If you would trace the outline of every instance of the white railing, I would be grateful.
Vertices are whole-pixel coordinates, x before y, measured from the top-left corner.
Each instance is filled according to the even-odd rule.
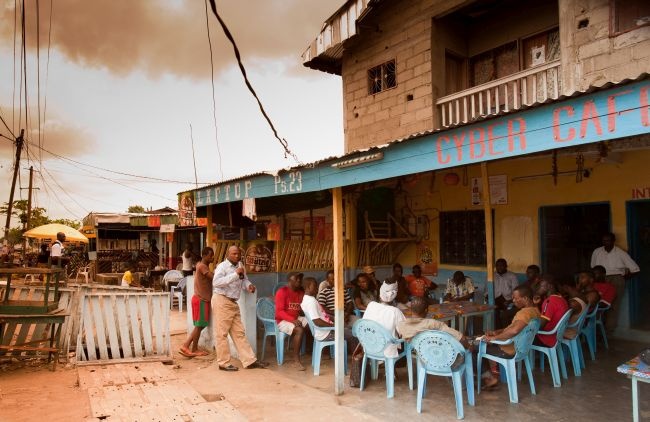
[[[551,99],[557,99],[561,91],[560,70],[560,60],[524,71],[440,98],[436,101],[442,127],[471,122],[478,118],[510,111]]]

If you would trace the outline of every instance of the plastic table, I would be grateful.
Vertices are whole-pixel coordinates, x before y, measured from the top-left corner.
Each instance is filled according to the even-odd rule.
[[[641,361],[639,355],[631,360],[617,367],[617,372],[627,375],[631,379],[632,387],[633,422],[639,422],[638,394],[638,390],[637,383],[638,381],[646,383],[650,383],[650,367]]]

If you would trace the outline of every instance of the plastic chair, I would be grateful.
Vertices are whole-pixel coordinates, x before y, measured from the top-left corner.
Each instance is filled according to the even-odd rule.
[[[585,307],[576,321],[572,324],[568,324],[566,328],[576,328],[576,334],[574,338],[562,338],[561,341],[562,345],[566,346],[569,352],[568,355],[572,361],[575,376],[581,376],[581,368],[584,367],[582,352],[582,348],[580,345],[580,333],[588,311],[588,307]],[[566,370],[563,370],[563,377],[567,379]]]
[[[276,294],[279,289],[283,287],[288,285],[288,283],[284,282],[280,282],[282,283],[279,283],[275,286],[274,287],[272,292],[272,296],[275,297]]]
[[[533,318],[523,330],[511,339],[504,341],[493,340],[491,343],[501,345],[510,344],[514,344],[515,352],[515,356],[511,358],[504,358],[488,354],[486,350],[487,346],[487,342],[481,340],[477,360],[477,390],[480,395],[481,381],[481,373],[482,359],[485,358],[491,360],[500,364],[505,370],[509,393],[510,403],[518,403],[518,396],[515,363],[522,361],[525,363],[527,374],[529,381],[531,392],[534,396],[536,394],[531,363],[529,358],[529,354],[533,340],[539,328],[540,323],[539,319]],[[519,371],[519,379],[521,374],[521,368]]]
[[[417,382],[418,386],[416,408],[419,414],[422,410],[422,401],[426,387],[426,378],[427,374],[452,378],[458,420],[464,417],[463,409],[462,378],[464,374],[467,388],[468,402],[471,406],[475,405],[472,360],[472,355],[450,334],[440,331],[426,331],[418,334],[411,340],[411,348],[415,350],[417,355]],[[456,363],[458,359],[461,363]]]
[[[75,278],[77,281],[80,275],[84,276],[85,281],[86,285],[89,281],[89,276],[91,263],[87,264],[87,265],[80,267],[77,269]]]
[[[164,275],[162,281],[162,282],[166,289],[170,282],[175,282],[179,281],[184,277],[181,271],[175,270],[168,270]]]
[[[409,389],[413,389],[412,357],[410,344],[401,339],[396,339],[382,326],[377,322],[366,319],[359,319],[353,326],[353,335],[358,338],[364,350],[361,374],[360,390],[363,390],[365,386],[365,376],[368,359],[371,361],[371,379],[378,379],[378,362],[384,362],[387,390],[387,398],[394,398],[394,375],[395,361],[406,356],[409,382]],[[388,344],[403,345],[403,350],[399,353],[397,357],[385,357],[384,350]]]
[[[603,316],[611,307],[607,302],[601,301],[598,305],[598,311],[596,315],[596,325],[600,332],[602,337],[605,348],[608,349],[608,341],[605,326],[603,320]],[[596,349],[597,343],[594,344],[594,349]]]
[[[335,328],[333,327],[316,327],[312,320],[306,318],[313,337],[314,337],[312,353],[312,365],[314,373],[314,376],[318,376],[320,372],[320,366],[323,347],[330,347],[330,355],[335,357],[334,348],[335,340],[317,340],[315,334],[315,329],[334,332]],[[344,371],[346,375],[348,373],[347,352],[347,342],[344,340]]]
[[[596,340],[596,321],[598,309],[598,305],[596,305],[593,310],[586,315],[584,323],[580,332],[580,336],[584,337],[586,341],[592,362],[595,360]]]
[[[265,355],[266,340],[268,336],[273,336],[276,340],[276,354],[278,365],[282,365],[284,357],[284,340],[290,338],[286,334],[279,331],[275,319],[275,305],[273,300],[269,298],[260,298],[257,303],[256,308],[256,312],[257,318],[264,324],[264,332],[260,360],[263,360]]]
[[[187,282],[187,278],[183,277],[176,286],[171,286],[170,291],[170,309],[173,309],[174,299],[177,299],[179,312],[183,313],[183,298],[184,300],[183,290]]]
[[[534,344],[531,345],[531,352],[533,356],[532,362],[534,366],[534,351],[540,352],[540,367],[543,372],[544,368],[544,354],[548,358],[554,387],[561,387],[560,366],[563,368],[561,373],[566,374],[565,361],[560,339],[562,339],[572,313],[572,309],[569,309],[562,317],[552,331],[538,331],[537,334],[548,335],[556,335],[556,344],[552,347],[538,346]]]

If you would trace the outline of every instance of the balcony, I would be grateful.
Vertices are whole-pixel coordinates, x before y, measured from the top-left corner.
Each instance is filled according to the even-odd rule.
[[[543,65],[520,72],[440,98],[436,104],[443,128],[460,124],[465,124],[484,117],[518,110],[524,107],[558,98],[561,92],[560,61],[556,60]]]

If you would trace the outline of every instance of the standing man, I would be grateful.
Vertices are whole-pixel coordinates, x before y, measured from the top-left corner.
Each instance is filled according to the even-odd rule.
[[[308,323],[305,317],[300,315],[301,309],[301,305],[305,292],[302,286],[303,273],[291,272],[288,276],[288,285],[282,287],[276,292],[275,299],[275,318],[278,330],[290,336],[294,354],[294,367],[300,371],[304,371],[305,369],[301,362],[300,355],[302,340],[305,333],[304,328]]]
[[[247,369],[256,368],[265,368],[269,365],[264,362],[258,362],[252,349],[246,338],[239,307],[237,302],[243,289],[251,293],[255,292],[255,286],[248,280],[243,266],[241,262],[241,252],[238,246],[233,245],[228,249],[227,258],[216,267],[212,283],[213,295],[211,300],[213,312],[216,320],[214,324],[216,350],[217,354],[217,362],[220,370],[229,371],[238,371],[237,367],[232,365],[228,339],[228,334],[230,334],[238,353],[243,366]]]
[[[202,330],[209,325],[210,317],[210,305],[212,297],[212,280],[214,275],[209,269],[209,265],[214,261],[214,250],[210,247],[205,247],[202,252],[202,259],[196,266],[196,270],[194,278],[194,294],[192,298],[192,316],[194,328],[179,350],[180,354],[186,357],[203,356],[209,355],[207,352],[198,350],[198,343]]]
[[[513,309],[513,300],[512,293],[519,284],[515,274],[509,271],[508,272],[507,261],[500,257],[495,263],[496,272],[494,276],[494,283],[495,319],[497,328],[503,328],[509,325],[516,310]]]
[[[625,281],[633,276],[640,271],[639,267],[630,257],[626,252],[615,245],[616,236],[612,233],[606,233],[602,238],[602,247],[597,248],[592,252],[591,265],[592,268],[600,265],[604,267],[606,271],[606,280],[613,284],[616,289],[616,297],[613,302],[607,317],[607,329],[611,332],[617,327],[622,298],[625,291]]]
[[[52,267],[63,268],[64,265],[62,256],[64,248],[63,243],[66,239],[65,233],[61,232],[57,232],[57,239],[52,245],[50,249],[50,253],[51,263]]]

